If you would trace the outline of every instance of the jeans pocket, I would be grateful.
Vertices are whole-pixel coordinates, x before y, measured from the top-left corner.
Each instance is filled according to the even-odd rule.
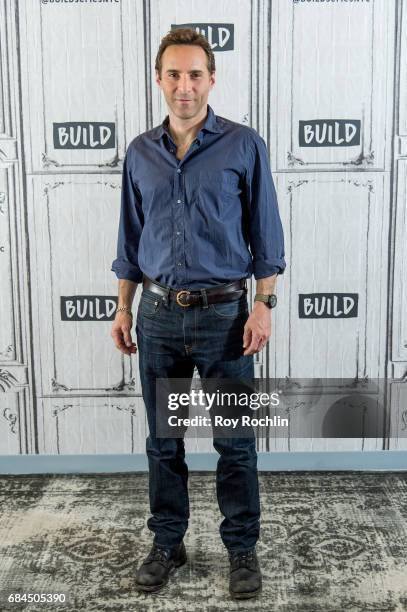
[[[225,302],[214,303],[209,305],[211,312],[217,317],[221,319],[233,319],[241,317],[245,317],[247,318],[249,314],[247,300],[245,295],[240,298],[241,299]]]
[[[162,303],[162,299],[158,296],[153,297],[152,295],[147,294],[143,292],[140,299],[139,308],[139,313],[144,317],[151,318],[155,318],[159,313],[161,309]]]

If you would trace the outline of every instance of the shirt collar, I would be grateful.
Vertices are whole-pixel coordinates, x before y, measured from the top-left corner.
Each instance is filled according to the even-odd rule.
[[[221,125],[218,123],[217,118],[211,106],[207,103],[207,117],[205,122],[201,129],[204,130],[215,133],[220,133],[223,131]],[[160,139],[166,132],[168,136],[168,129],[169,115],[167,115],[161,125],[153,129],[153,132],[151,136],[152,139],[156,140]]]

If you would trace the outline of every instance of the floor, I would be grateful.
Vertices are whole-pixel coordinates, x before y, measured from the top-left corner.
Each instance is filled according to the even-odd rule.
[[[0,610],[124,611],[187,611],[212,612],[226,610],[297,612],[391,612],[407,610],[407,472],[259,472],[262,509],[261,537],[257,549],[263,575],[263,591],[257,599],[244,602],[231,602],[228,592],[228,559],[217,529],[221,519],[216,499],[214,474],[210,472],[191,472],[189,483],[191,510],[190,524],[185,539],[189,562],[177,571],[165,589],[154,595],[139,594],[134,587],[134,572],[150,548],[152,535],[146,526],[148,514],[148,486],[146,473],[6,476],[0,476]],[[7,603],[10,593],[66,593],[66,604]]]

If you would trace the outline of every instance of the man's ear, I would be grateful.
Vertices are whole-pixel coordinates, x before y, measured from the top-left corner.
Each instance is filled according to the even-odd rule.
[[[158,71],[157,70],[155,71],[156,77],[156,82],[161,88],[161,79],[160,79]]]

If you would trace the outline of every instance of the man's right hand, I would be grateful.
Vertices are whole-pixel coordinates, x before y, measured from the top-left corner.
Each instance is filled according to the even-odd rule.
[[[132,340],[131,336],[132,320],[132,316],[125,311],[117,313],[112,325],[111,334],[116,347],[124,354],[131,355],[129,354],[137,352],[137,346]]]

